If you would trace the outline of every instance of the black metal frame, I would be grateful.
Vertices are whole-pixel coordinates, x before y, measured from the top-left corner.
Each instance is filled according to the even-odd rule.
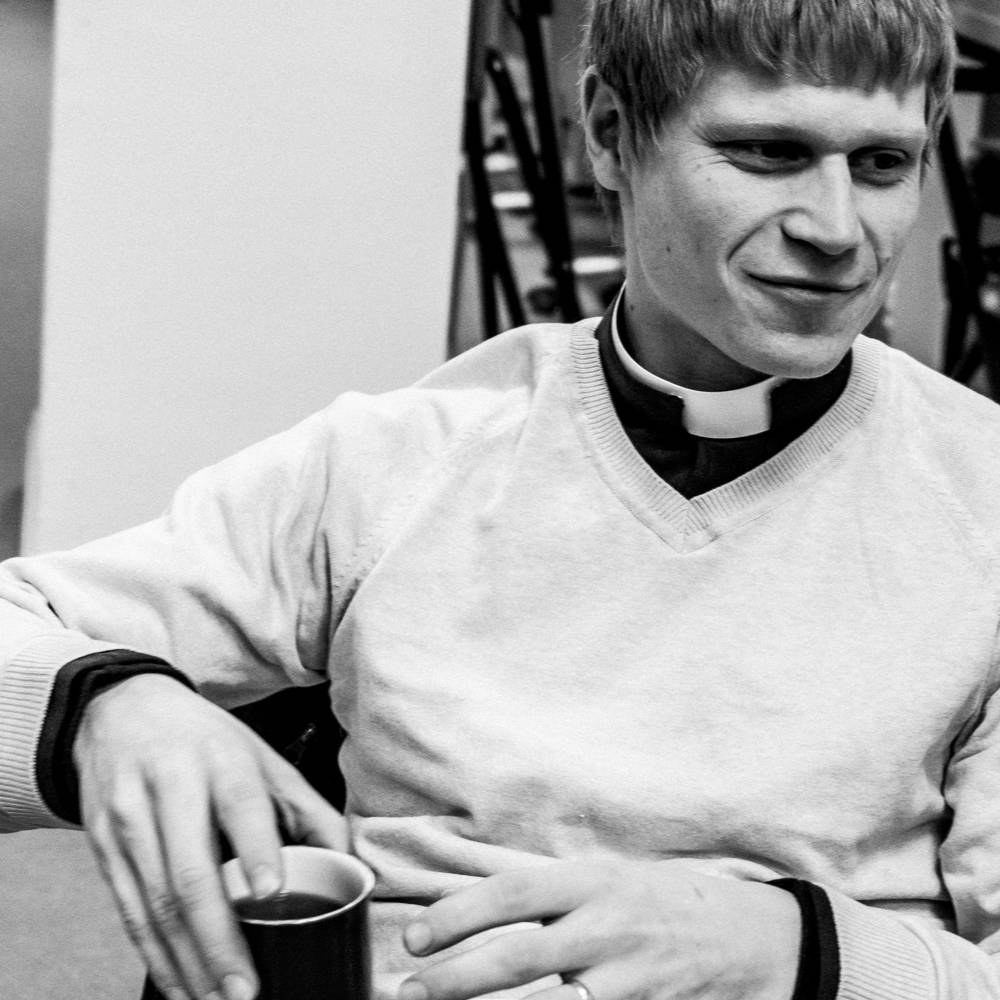
[[[938,151],[955,235],[945,239],[942,246],[943,272],[948,305],[944,349],[944,372],[962,383],[971,382],[982,368],[985,372],[987,387],[992,398],[1000,401],[1000,319],[984,309],[983,292],[989,277],[998,274],[998,249],[982,245],[983,213],[972,178],[960,154],[953,117],[949,115],[943,124]],[[956,91],[1000,95],[1000,52],[969,39],[959,37],[961,54],[977,61],[978,65],[959,67],[956,78]]]
[[[537,233],[547,258],[549,274],[554,284],[556,307],[561,318],[568,323],[581,318],[558,134],[554,114],[540,18],[552,14],[549,0],[507,0],[503,10],[520,31],[528,67],[538,147],[534,147],[503,55],[487,44],[488,4],[473,3],[465,109],[464,150],[472,197],[473,216],[478,252],[483,330],[487,339],[500,332],[501,324],[497,298],[497,284],[502,292],[508,320],[515,326],[525,322],[525,307],[505,242],[485,164],[487,153],[483,139],[482,108],[487,83],[493,87],[531,204]]]

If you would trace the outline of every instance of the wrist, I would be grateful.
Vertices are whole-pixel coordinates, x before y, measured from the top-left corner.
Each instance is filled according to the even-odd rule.
[[[61,668],[50,696],[45,719],[39,738],[35,766],[36,781],[43,799],[52,813],[70,822],[79,823],[78,752],[79,734],[86,723],[89,710],[97,698],[120,684],[155,678],[161,684],[192,686],[190,681],[181,673],[161,659],[125,649],[114,649],[87,655],[69,662]]]
[[[78,766],[77,754],[81,735],[94,726],[97,717],[109,712],[129,712],[129,706],[141,704],[177,690],[178,683],[190,687],[175,671],[165,672],[154,667],[122,676],[109,675],[98,679],[76,705],[76,722],[71,731],[65,734],[70,740],[74,761]]]
[[[798,901],[792,893],[773,885],[760,884],[762,908],[753,912],[752,918],[758,925],[759,932],[764,938],[756,952],[761,960],[757,992],[753,994],[761,1000],[799,1000],[797,988],[801,970],[804,935],[803,913]]]
[[[802,922],[802,935],[798,973],[792,1000],[835,1000],[839,989],[840,969],[839,947],[836,926],[828,897],[822,888],[804,880],[785,878],[769,883],[793,895],[799,905]]]

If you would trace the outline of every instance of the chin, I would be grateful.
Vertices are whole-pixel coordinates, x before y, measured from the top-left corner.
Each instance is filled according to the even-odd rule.
[[[856,336],[845,339],[842,333],[836,336],[790,334],[769,339],[768,343],[762,345],[742,362],[746,367],[769,376],[777,376],[789,379],[808,379],[821,377],[835,368],[851,348]]]

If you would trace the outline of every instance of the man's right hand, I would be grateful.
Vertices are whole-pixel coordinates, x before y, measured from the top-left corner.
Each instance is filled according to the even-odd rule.
[[[282,880],[278,818],[295,841],[346,850],[348,839],[345,820],[291,766],[236,718],[167,677],[150,674],[129,678],[98,694],[87,708],[72,750],[79,774],[82,816],[100,867],[109,884],[128,935],[140,951],[158,988],[171,1000],[249,1000],[257,994],[258,981],[219,876],[219,832],[228,839],[256,895],[267,896],[279,890]]]

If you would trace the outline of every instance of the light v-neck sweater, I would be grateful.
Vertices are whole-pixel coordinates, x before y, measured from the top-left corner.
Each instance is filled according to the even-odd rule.
[[[378,984],[383,997],[417,964],[400,948],[399,929],[420,907],[463,879],[560,858],[678,859],[710,874],[765,880],[791,875],[823,885],[834,908],[841,963],[839,1000],[983,1000],[1000,993],[1000,745],[996,650],[1000,603],[1000,409],[876,342],[859,339],[847,388],[820,420],[776,456],[734,481],[688,501],[638,458],[610,403],[591,322],[516,330],[457,358],[409,389],[372,398],[350,393],[310,420],[190,479],[157,522],[69,552],[8,562],[0,573],[0,717],[0,824],[15,828],[50,821],[31,768],[53,673],[69,660],[112,645],[158,656],[186,672],[206,695],[228,705],[329,676],[333,710],[349,734],[341,754],[357,851],[380,875],[374,915]]]

